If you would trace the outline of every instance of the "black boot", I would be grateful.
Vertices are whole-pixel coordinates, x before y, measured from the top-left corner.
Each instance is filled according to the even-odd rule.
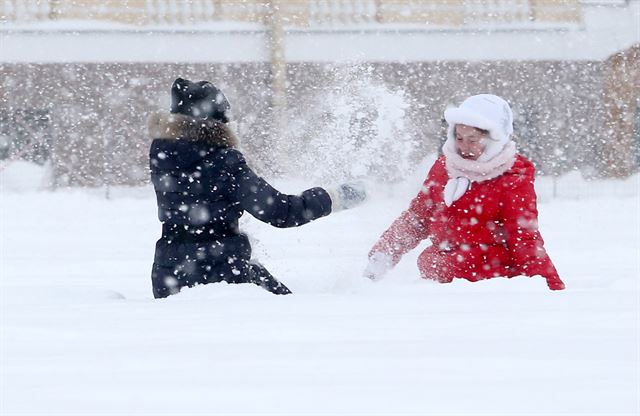
[[[251,272],[251,282],[258,285],[262,287],[266,290],[274,294],[281,295],[291,294],[292,293],[285,285],[280,282],[272,275],[261,265],[254,263],[250,264]]]

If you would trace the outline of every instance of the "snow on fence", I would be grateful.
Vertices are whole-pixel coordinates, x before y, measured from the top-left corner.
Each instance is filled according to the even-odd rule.
[[[557,199],[586,200],[600,198],[634,198],[638,199],[640,195],[640,174],[636,174],[624,179],[585,179],[580,172],[575,171],[559,176],[537,176],[535,186],[538,199],[542,203]]]

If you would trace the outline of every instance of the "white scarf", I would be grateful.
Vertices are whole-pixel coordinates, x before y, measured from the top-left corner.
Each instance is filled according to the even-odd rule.
[[[447,206],[451,206],[452,203],[460,198],[470,187],[472,182],[481,182],[495,178],[501,175],[512,167],[515,161],[516,151],[515,143],[511,140],[507,142],[499,153],[488,161],[470,160],[466,159],[459,155],[452,140],[448,138],[443,147],[443,152],[445,156],[445,164],[449,179],[444,189],[444,201]]]

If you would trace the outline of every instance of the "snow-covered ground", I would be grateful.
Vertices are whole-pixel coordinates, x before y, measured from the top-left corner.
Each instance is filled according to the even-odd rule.
[[[108,200],[103,190],[14,191],[9,185],[11,172],[5,170],[0,198],[0,371],[0,415],[192,415],[235,414],[304,415],[308,414],[425,415],[634,415],[639,413],[640,290],[639,176],[623,182],[585,182],[575,175],[557,183],[555,199],[550,181],[540,181],[540,225],[549,252],[568,288],[562,292],[548,292],[543,279],[519,278],[470,283],[463,281],[442,285],[419,280],[415,263],[418,251],[409,254],[387,278],[375,284],[360,278],[369,248],[421,184],[422,170],[395,188],[376,186],[368,203],[296,229],[278,230],[244,217],[244,228],[253,236],[256,256],[295,292],[290,296],[274,296],[254,286],[217,284],[190,289],[165,300],[152,300],[149,275],[155,241],[160,231],[152,188],[112,189]],[[275,181],[285,191],[296,192],[305,184],[298,181]]]

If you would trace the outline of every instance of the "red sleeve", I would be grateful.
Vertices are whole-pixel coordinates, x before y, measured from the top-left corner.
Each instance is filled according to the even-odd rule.
[[[534,176],[533,167],[529,166],[522,175],[514,175],[513,186],[505,190],[502,206],[508,248],[512,259],[518,273],[529,276],[540,275],[546,278],[549,289],[558,290],[564,289],[564,284],[561,280],[555,268],[544,247],[544,242],[538,228],[538,215],[534,185]]]
[[[439,162],[438,160],[431,169],[419,193],[413,199],[410,204],[408,209],[403,212],[382,235],[370,251],[369,256],[376,252],[382,252],[391,256],[394,265],[398,263],[403,255],[413,249],[423,240],[427,238],[429,234],[428,225],[428,219],[432,210],[432,205],[429,194],[429,189],[436,167]]]

